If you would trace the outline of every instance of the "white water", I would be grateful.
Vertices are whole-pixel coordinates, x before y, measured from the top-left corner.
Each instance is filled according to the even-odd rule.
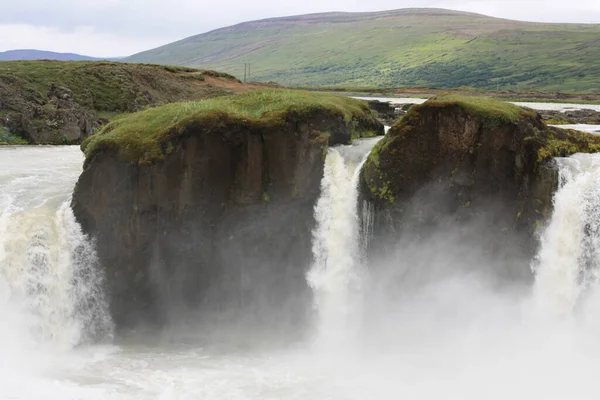
[[[313,252],[315,261],[308,275],[308,280],[315,296],[315,305],[318,313],[317,334],[318,345],[323,349],[330,349],[347,346],[357,327],[356,323],[360,318],[360,301],[361,283],[365,278],[362,268],[363,259],[360,243],[360,227],[357,202],[359,173],[368,153],[380,138],[357,140],[357,144],[329,149],[326,159],[321,189],[321,196],[315,208],[315,218],[317,226],[313,234]]]
[[[588,109],[596,111],[600,111],[600,104],[586,104],[564,103],[526,102],[513,102],[513,104],[524,107],[526,107],[541,111],[561,111],[563,112],[577,110]],[[392,104],[421,104],[428,100],[425,98],[405,98],[383,97],[361,96],[351,96],[354,98],[365,100],[377,100],[383,102],[389,102]]]
[[[553,216],[542,238],[542,247],[537,260],[538,266],[536,288],[537,300],[552,310],[562,315],[571,315],[576,307],[581,305],[586,294],[593,296],[598,289],[597,285],[600,272],[600,154],[577,154],[571,157],[556,159],[560,169],[560,190],[555,194]]]
[[[337,400],[392,399],[597,399],[600,393],[596,380],[600,364],[600,297],[596,288],[598,234],[598,181],[600,174],[598,154],[559,160],[563,184],[556,196],[556,211],[546,230],[536,269],[538,275],[534,285],[499,289],[474,275],[458,274],[460,264],[495,261],[473,256],[478,251],[478,242],[459,243],[449,231],[427,240],[417,238],[409,244],[399,243],[399,255],[379,266],[367,265],[362,261],[356,204],[356,168],[372,144],[368,140],[357,145],[337,148],[329,153],[322,197],[315,210],[320,224],[314,235],[324,246],[315,245],[316,262],[308,278],[315,287],[317,314],[315,340],[283,346],[259,347],[228,343],[183,342],[168,336],[150,336],[137,333],[112,345],[85,344],[90,321],[103,321],[101,306],[93,313],[75,313],[96,279],[75,282],[72,277],[92,263],[84,257],[73,258],[73,254],[92,255],[66,204],[81,168],[82,157],[76,147],[0,148],[0,271],[3,282],[0,286],[0,399],[191,399],[224,400],[248,399]],[[415,273],[433,267],[457,272],[412,288]]]
[[[28,390],[29,376],[57,370],[54,360],[80,344],[110,338],[112,328],[102,287],[102,279],[96,268],[96,260],[93,247],[82,234],[69,206],[70,194],[80,171],[82,159],[80,154],[67,147],[43,148],[24,148],[0,147],[0,312],[3,318],[0,327],[0,351],[3,361],[0,371],[6,384],[0,384],[0,395],[19,397],[19,392]]]
[[[590,133],[599,134],[600,134],[600,125],[584,124],[564,124],[562,125],[550,125],[552,126],[564,129],[570,129],[577,130]]]

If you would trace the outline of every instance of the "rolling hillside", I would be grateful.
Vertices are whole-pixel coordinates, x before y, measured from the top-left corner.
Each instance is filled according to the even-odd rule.
[[[369,13],[328,13],[269,19],[244,23],[195,36],[129,57],[124,61],[181,65],[221,70],[243,78],[245,62],[251,63],[251,79],[258,81],[276,81],[285,85],[328,86],[433,87],[444,88],[465,86],[490,89],[536,90],[594,92],[600,89],[600,25],[531,23],[493,18],[477,14],[436,9],[404,9],[392,11]]]
[[[11,50],[3,52],[0,52],[0,61],[38,60],[48,60],[71,61],[88,61],[101,60],[101,59],[73,53],[61,53],[31,49],[21,49],[17,50]]]

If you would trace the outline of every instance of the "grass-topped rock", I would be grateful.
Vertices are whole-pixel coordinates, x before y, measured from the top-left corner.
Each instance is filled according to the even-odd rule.
[[[379,228],[388,229],[385,221],[393,220],[396,225],[393,230],[400,231],[399,226],[428,226],[449,216],[460,221],[485,215],[495,215],[486,229],[501,232],[525,231],[529,234],[541,225],[551,210],[553,193],[557,186],[557,174],[553,167],[552,158],[558,156],[567,156],[576,152],[600,152],[600,137],[582,132],[568,131],[546,126],[535,111],[492,99],[451,96],[436,96],[422,105],[412,107],[405,117],[391,128],[386,137],[379,142],[368,157],[361,174],[361,191],[363,198],[375,205]]]
[[[132,163],[149,164],[162,160],[173,151],[182,137],[193,135],[203,135],[226,134],[232,130],[245,131],[249,134],[279,133],[294,132],[298,130],[307,130],[317,140],[321,137],[327,137],[330,145],[351,143],[352,138],[382,135],[384,126],[378,121],[374,112],[370,110],[366,102],[341,96],[293,90],[272,89],[254,91],[235,96],[223,97],[203,101],[172,104],[117,118],[104,127],[99,133],[89,138],[81,146],[88,160],[98,152],[108,150],[116,152],[121,160]]]
[[[47,61],[9,61],[0,63],[0,123],[16,135],[33,144],[64,144],[79,143],[117,114],[139,111],[147,107],[179,101],[197,100],[240,92],[251,88],[233,77],[219,72],[180,67],[120,63],[103,61]]]
[[[236,323],[248,318],[259,327],[265,324],[292,324],[300,321],[311,302],[304,269],[311,264],[311,242],[314,223],[313,209],[318,198],[328,144],[348,143],[352,137],[383,133],[383,128],[364,102],[348,98],[289,90],[267,90],[197,102],[172,104],[117,118],[82,144],[87,158],[74,194],[72,207],[84,231],[95,238],[100,262],[106,273],[114,319],[119,327],[134,325],[138,322],[162,323],[171,318],[169,306],[177,307],[173,315],[180,315],[189,308],[198,312],[191,317],[195,323],[211,316],[227,317]]]

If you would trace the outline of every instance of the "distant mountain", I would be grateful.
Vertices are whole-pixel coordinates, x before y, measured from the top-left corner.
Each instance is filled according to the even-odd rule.
[[[240,78],[244,76],[245,63],[250,63],[250,79],[258,81],[274,81],[288,85],[335,86],[426,87],[446,88],[466,86],[490,89],[569,91],[591,92],[600,90],[600,25],[535,23],[506,20],[477,14],[438,9],[403,9],[382,12],[314,14],[252,21],[212,31],[125,58],[126,62],[157,63],[215,69],[233,74]]]
[[[2,52],[0,52],[0,61],[36,60],[48,60],[71,61],[88,61],[111,60],[116,60],[119,58],[97,58],[71,53],[60,53],[31,49],[21,49],[17,50],[13,50]]]

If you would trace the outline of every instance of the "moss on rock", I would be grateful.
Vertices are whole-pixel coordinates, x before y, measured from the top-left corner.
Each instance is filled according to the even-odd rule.
[[[334,134],[332,126],[321,125],[317,137],[330,134],[330,143],[349,142],[352,138],[383,134],[383,127],[374,114],[368,107],[366,102],[341,96],[293,90],[261,90],[228,97],[222,97],[203,101],[172,104],[120,117],[112,121],[97,134],[90,137],[81,145],[87,160],[99,151],[110,150],[117,152],[120,159],[129,163],[150,164],[162,160],[169,152],[165,144],[189,131],[192,126],[194,132],[207,134],[232,127],[254,131],[268,129],[283,129],[286,125],[308,122],[312,119],[335,120],[333,128],[345,130],[345,134]]]
[[[505,222],[505,226],[534,226],[537,220],[546,218],[551,209],[552,196],[557,184],[557,171],[552,171],[551,160],[558,156],[566,156],[578,152],[600,152],[600,136],[547,126],[535,111],[492,99],[459,97],[454,95],[436,97],[420,105],[412,107],[406,116],[391,128],[386,137],[374,147],[365,164],[361,174],[362,197],[382,208],[401,214],[414,194],[427,184],[439,184],[448,195],[447,209],[462,213],[469,212],[490,201],[505,204],[509,214],[517,217]]]

